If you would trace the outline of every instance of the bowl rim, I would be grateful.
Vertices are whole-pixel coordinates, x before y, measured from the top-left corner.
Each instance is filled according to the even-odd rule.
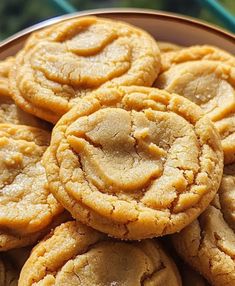
[[[166,19],[169,21],[183,23],[203,29],[216,34],[225,38],[235,44],[235,34],[217,26],[204,21],[198,20],[192,17],[186,16],[179,14],[156,10],[136,8],[103,8],[101,9],[96,9],[80,11],[74,13],[66,14],[50,18],[41,22],[31,26],[16,33],[4,40],[0,42],[0,52],[4,51],[13,45],[27,37],[33,32],[37,31],[41,29],[60,22],[78,17],[85,16],[98,16],[105,17],[109,15],[121,15],[126,17],[133,16],[140,18],[147,15],[149,17],[153,18]]]

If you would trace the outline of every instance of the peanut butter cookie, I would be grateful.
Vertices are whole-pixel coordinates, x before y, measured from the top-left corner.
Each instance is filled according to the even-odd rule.
[[[0,61],[0,95],[3,96],[9,96],[8,79],[9,72],[14,62],[14,58],[13,57],[9,57],[4,60],[5,61]]]
[[[226,165],[235,161],[235,82],[235,67],[220,62],[203,60],[204,61],[194,61],[175,65],[167,71],[161,74],[157,80],[155,86],[168,91],[173,92],[186,97],[200,106],[209,117],[215,122],[221,136],[225,160]]]
[[[178,252],[184,259],[199,271],[215,286],[231,286],[235,285],[235,165],[233,164],[225,168],[221,186],[218,193],[212,203],[202,215],[194,222],[179,233],[174,235],[173,241]]]
[[[41,120],[25,112],[15,105],[15,104],[10,95],[8,84],[8,77],[10,69],[14,63],[14,59],[15,58],[11,57],[5,60],[0,62],[0,123],[4,123],[21,124],[32,126],[45,128],[47,126]]]
[[[222,145],[224,153],[224,160],[226,164],[235,162],[235,111],[230,113],[225,117],[215,122],[215,125],[217,129],[218,130],[222,141]]]
[[[43,130],[37,128],[29,127],[22,125],[4,124],[0,124],[0,217],[0,251],[6,250],[10,248],[17,247],[30,243],[38,237],[41,232],[51,224],[53,219],[63,211],[62,207],[49,192],[45,170],[41,163],[42,156],[49,144],[50,138],[50,134]]]
[[[57,286],[62,285],[70,286],[75,285],[97,286],[118,285],[126,286],[151,285],[181,286],[181,280],[177,269],[174,263],[171,259],[164,251],[159,243],[152,240],[147,240],[139,242],[123,242],[111,240],[102,234],[78,222],[72,221],[59,226],[47,237],[34,248],[29,258],[26,262],[22,270],[19,281],[19,286],[33,286],[40,285],[49,286],[53,285]]]
[[[171,239],[171,235],[168,236],[163,238],[162,241],[163,245],[170,254],[174,261],[179,271],[182,281],[182,285],[185,286],[209,286],[209,285],[202,275],[182,260],[177,254],[173,246]]]
[[[218,61],[226,63],[234,67],[235,65],[235,61],[234,56],[223,50],[218,48],[218,47],[206,45],[195,45],[197,46],[192,46],[180,49],[181,50],[167,52],[162,54],[161,59],[161,72],[165,71],[172,67],[174,65],[190,61],[201,60],[205,60]]]
[[[53,123],[54,123],[75,104],[76,104],[79,98],[84,96],[100,86],[107,85],[112,86],[121,85],[136,85],[151,86],[156,78],[160,68],[160,52],[156,42],[149,34],[142,30],[125,23],[111,20],[93,17],[86,17],[66,21],[45,29],[34,34],[29,38],[24,48],[16,58],[16,63],[10,74],[10,84],[12,95],[17,104],[26,111]]]
[[[53,229],[57,226],[66,221],[71,220],[71,217],[68,212],[64,211],[64,212],[59,214],[59,215],[53,217],[52,222],[42,229],[38,231],[31,233],[19,233],[9,230],[11,231],[5,230],[0,231],[0,251],[4,251],[17,250],[20,248],[27,246],[31,246],[33,245],[47,234]]]
[[[51,144],[44,156],[43,161],[47,174],[50,189],[63,206],[71,212],[73,217],[94,228],[115,237],[126,239],[140,239],[160,236],[178,231],[194,220],[210,203],[218,189],[223,171],[223,155],[218,133],[209,119],[205,117],[198,106],[183,97],[153,88],[133,86],[97,90],[92,96],[81,99],[79,103],[60,120],[53,130]]]

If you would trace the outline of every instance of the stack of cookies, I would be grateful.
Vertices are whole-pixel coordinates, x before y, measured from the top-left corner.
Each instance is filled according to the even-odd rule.
[[[156,42],[147,32],[126,23],[93,17],[81,17],[59,23],[32,34],[17,55],[0,63],[0,266],[0,285],[39,286],[74,286],[78,285],[97,286],[160,286],[203,285],[228,286],[235,286],[235,58],[226,52],[213,46],[180,47],[172,43]]]

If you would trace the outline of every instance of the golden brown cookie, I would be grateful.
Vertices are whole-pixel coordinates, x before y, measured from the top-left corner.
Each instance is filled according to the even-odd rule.
[[[65,211],[54,217],[51,223],[42,229],[33,233],[25,233],[27,234],[18,233],[6,230],[0,230],[0,253],[1,251],[14,250],[27,246],[31,246],[33,245],[47,234],[54,228],[62,223],[71,219],[71,217],[68,212]]]
[[[235,61],[234,56],[233,56],[227,52],[214,46],[206,45],[195,45],[197,46],[192,46],[180,49],[181,50],[176,51],[172,51],[165,53],[164,52],[161,56],[161,72],[165,71],[172,67],[174,65],[190,61],[205,60],[218,61],[226,63],[234,67],[235,65]]]
[[[224,160],[227,164],[230,163],[235,162],[235,111],[230,113],[225,117],[215,122],[215,125],[219,133],[222,140],[222,145],[224,153]]]
[[[170,254],[174,261],[179,271],[182,281],[182,286],[209,286],[209,285],[203,276],[202,276],[196,271],[182,260],[177,254],[173,246],[171,239],[171,235],[167,236],[166,236],[161,240],[163,244],[163,245],[167,251]]]
[[[50,138],[50,134],[43,130],[22,125],[4,124],[0,124],[0,217],[0,251],[6,250],[13,247],[22,246],[32,242],[36,236],[51,224],[53,219],[61,213],[63,209],[62,207],[49,192],[48,185],[44,168],[41,163],[42,156],[49,144]]]
[[[135,27],[125,23],[101,18],[91,17],[85,17],[66,21],[45,29],[34,34],[29,38],[24,48],[16,58],[16,63],[10,74],[10,86],[13,98],[20,107],[26,111],[53,123],[54,123],[75,104],[76,104],[79,98],[84,96],[100,86],[131,85],[133,84],[138,85],[151,86],[156,78],[160,68],[160,52],[156,42],[151,36],[144,31]]]
[[[22,270],[19,281],[19,286],[43,285],[46,286],[53,285],[57,286],[61,285],[72,286],[78,285],[95,286],[120,285],[125,286],[152,285],[181,286],[181,280],[177,269],[174,263],[171,259],[165,252],[159,243],[153,240],[147,240],[139,242],[123,242],[111,240],[102,234],[78,222],[72,221],[59,226],[47,237],[34,248],[29,258],[25,264]]]
[[[214,286],[235,286],[235,165],[232,165],[225,168],[221,186],[218,193],[212,203],[200,217],[190,225],[184,229],[178,234],[174,235],[173,241],[176,249],[181,256],[196,269],[202,273]]]
[[[0,62],[0,123],[5,123],[20,124],[38,127],[47,128],[48,126],[47,127],[43,121],[25,112],[15,105],[15,104],[10,95],[8,84],[8,77],[10,69],[14,63],[14,59],[15,58],[11,57],[5,60]]]
[[[126,239],[141,239],[164,235],[178,231],[191,222],[207,207],[217,191],[221,180],[223,164],[223,155],[218,134],[209,119],[203,116],[201,109],[196,105],[183,97],[153,88],[133,86],[108,89],[101,89],[95,92],[92,97],[81,98],[79,103],[59,121],[53,130],[51,144],[43,158],[51,191],[64,207],[70,211],[73,217],[94,228],[115,237]]]
[[[186,97],[200,106],[209,117],[215,122],[221,136],[225,159],[226,164],[233,162],[235,159],[235,84],[235,67],[220,62],[204,60],[202,61],[193,61],[175,65],[167,71],[162,73],[156,81],[155,86],[159,88],[164,89],[170,92],[173,92]]]
[[[47,130],[51,129],[48,123],[30,114],[25,112],[17,106],[15,104],[11,97],[7,96],[2,96],[0,93],[0,124],[3,123],[7,123],[25,125],[42,128]]]
[[[157,42],[157,43],[161,53],[164,53],[173,51],[177,51],[183,48],[183,47],[170,42],[158,41]]]
[[[16,286],[18,285],[18,281],[19,271],[17,271],[17,270],[6,255],[2,254],[0,256],[0,286]]]
[[[202,60],[204,61],[193,61],[175,65],[167,71],[161,74],[156,81],[156,87],[167,90],[167,91],[181,95],[187,98],[200,106],[207,115],[214,121],[219,120],[235,109],[235,68],[221,62]]]
[[[0,95],[3,96],[9,96],[8,80],[8,76],[10,69],[12,66],[14,62],[14,58],[13,57],[9,57],[4,60],[5,61],[0,61]]]

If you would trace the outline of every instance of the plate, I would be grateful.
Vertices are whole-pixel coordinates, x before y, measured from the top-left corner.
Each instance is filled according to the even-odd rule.
[[[235,35],[217,27],[213,26],[191,18],[179,15],[151,10],[137,9],[99,9],[97,10],[92,10],[65,15],[47,20],[36,25],[30,27],[14,35],[0,43],[0,60],[4,59],[5,57],[13,55],[21,49],[26,39],[31,33],[40,29],[65,20],[88,15],[93,15],[110,18],[112,19],[125,21],[141,28],[149,32],[156,40],[167,41],[186,46],[198,44],[208,44],[217,46],[235,55]]]

